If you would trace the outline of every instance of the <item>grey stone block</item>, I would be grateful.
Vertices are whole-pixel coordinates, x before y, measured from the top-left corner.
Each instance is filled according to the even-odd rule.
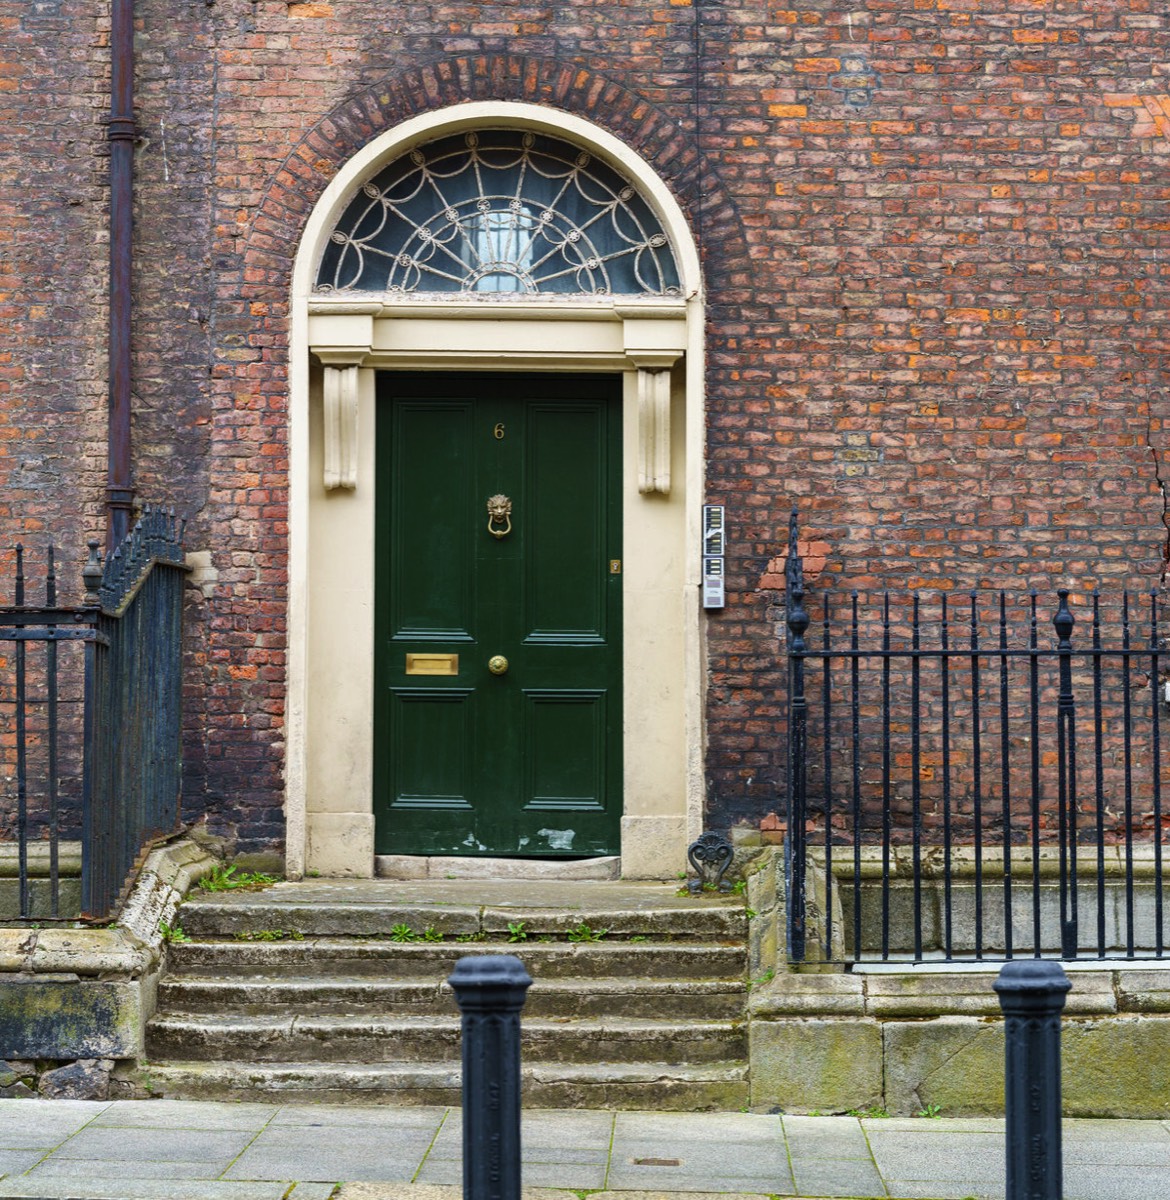
[[[885,1104],[891,1113],[910,1116],[929,1104],[937,1104],[945,1115],[1003,1113],[1004,1039],[1002,1021],[993,1023],[970,1017],[949,1016],[927,1021],[886,1023],[883,1028],[885,1064]]]
[[[750,1027],[751,1101],[754,1107],[778,1106],[783,1109],[838,1109],[861,1108],[882,1102],[882,1033],[877,1021],[794,1019],[778,1021],[753,1020]]]
[[[82,980],[40,980],[34,977],[17,978],[0,976],[0,1041],[10,1057],[65,1059],[132,1057],[140,1052],[142,1023],[139,984]]]
[[[1170,1017],[1154,1016],[1090,1020],[1064,1020],[1062,1030],[1062,1064],[1064,1113],[1074,1116],[1159,1118],[1170,1117],[1170,1078],[1165,1065],[1170,1059]]]

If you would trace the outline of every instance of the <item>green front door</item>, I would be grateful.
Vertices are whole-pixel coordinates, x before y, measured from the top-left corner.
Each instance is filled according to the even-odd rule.
[[[621,798],[621,390],[616,377],[381,373],[378,390],[375,777],[378,854],[585,856],[617,853]],[[493,496],[510,500],[510,512],[492,517],[487,504]]]

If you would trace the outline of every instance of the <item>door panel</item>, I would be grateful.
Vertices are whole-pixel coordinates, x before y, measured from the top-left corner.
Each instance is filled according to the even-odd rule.
[[[392,762],[394,804],[398,807],[416,807],[469,808],[469,777],[473,751],[470,694],[466,689],[432,689],[392,688],[389,718],[392,741],[401,749]],[[443,745],[443,754],[437,757],[431,748],[436,743]]]
[[[527,476],[532,496],[528,504],[531,527],[530,547],[525,562],[526,632],[529,640],[562,642],[605,641],[606,574],[597,570],[604,557],[605,507],[604,448],[604,410],[566,405],[534,405],[530,408]]]
[[[377,852],[556,856],[617,853],[621,807],[621,574],[620,491],[620,389],[614,376],[379,374],[375,754]],[[498,538],[489,527],[486,499],[498,492],[512,498],[511,531]],[[494,675],[487,664],[496,655],[507,658],[507,671]]]
[[[524,742],[527,782],[524,799],[526,810],[569,812],[600,811],[604,805],[603,753],[605,732],[605,692],[559,692],[526,690],[524,710]]]
[[[395,586],[389,594],[389,623],[395,637],[422,640],[433,637],[445,640],[472,638],[475,575],[465,568],[472,554],[474,531],[462,515],[474,504],[475,481],[472,472],[472,407],[466,403],[428,404],[404,402],[392,407],[393,444],[414,447],[414,454],[403,455],[390,478],[394,519],[389,545]],[[436,488],[436,470],[441,471],[445,486]]]

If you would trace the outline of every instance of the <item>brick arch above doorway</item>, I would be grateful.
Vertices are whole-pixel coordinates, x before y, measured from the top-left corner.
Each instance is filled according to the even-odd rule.
[[[737,210],[710,161],[695,148],[693,133],[647,99],[602,75],[550,58],[504,54],[450,58],[390,75],[351,97],[318,120],[274,172],[243,245],[239,266],[242,297],[250,301],[272,298],[273,285],[288,279],[306,220],[322,193],[344,164],[373,139],[413,117],[470,102],[507,101],[536,104],[585,118],[613,135],[653,166],[703,240],[720,248],[703,266],[709,287],[724,292],[746,282],[750,268],[748,248]]]

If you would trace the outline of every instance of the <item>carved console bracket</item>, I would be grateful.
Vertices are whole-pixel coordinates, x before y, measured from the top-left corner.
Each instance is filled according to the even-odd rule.
[[[668,322],[652,322],[626,318],[624,332],[625,352],[637,369],[639,493],[669,495],[671,488],[671,369],[682,353],[682,345],[677,342],[678,329]]]
[[[653,370],[638,368],[638,480],[639,492],[643,494],[659,493],[667,496],[670,491],[670,371],[665,369]]]
[[[309,348],[324,367],[324,488],[353,490],[357,487],[359,369],[372,367],[514,369],[530,364],[540,369],[637,370],[638,486],[642,495],[671,494],[671,370],[686,351],[686,311],[682,301],[671,303],[621,300],[490,304],[461,301],[397,303],[386,299],[316,298],[310,305]],[[614,323],[620,323],[621,334],[614,338]],[[549,338],[554,328],[561,337]]]
[[[358,366],[354,364],[328,365],[324,367],[323,400],[324,404],[324,487],[328,490],[339,489],[355,489],[357,482],[358,419]]]

